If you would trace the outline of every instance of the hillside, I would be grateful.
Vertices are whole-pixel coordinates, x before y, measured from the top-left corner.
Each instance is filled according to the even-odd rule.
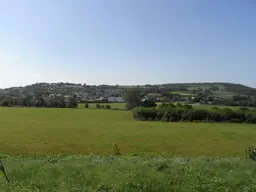
[[[229,93],[245,95],[252,96],[256,96],[256,89],[251,87],[250,87],[240,84],[228,83],[215,82],[211,83],[187,83],[169,84],[164,84],[160,86],[168,87],[169,89],[186,90],[201,89],[205,90],[206,89],[210,89],[213,91],[225,92]]]
[[[22,87],[13,87],[5,89],[0,89],[0,101],[6,100],[10,101],[12,105],[23,105],[25,97],[29,97],[32,103],[42,99],[47,100],[62,96],[62,100],[68,101],[73,95],[77,96],[79,102],[91,101],[95,102],[97,101],[124,102],[123,97],[124,90],[135,87],[140,88],[142,99],[152,99],[158,102],[168,101],[169,102],[183,102],[207,104],[228,105],[249,106],[251,107],[256,106],[256,89],[239,84],[215,82],[211,83],[173,83],[157,85],[130,85],[126,86],[120,85],[92,85],[68,83],[38,83]],[[235,99],[234,97],[239,97]]]

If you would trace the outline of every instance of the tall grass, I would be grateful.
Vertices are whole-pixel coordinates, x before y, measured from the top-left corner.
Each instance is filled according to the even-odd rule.
[[[236,158],[225,158],[221,159],[215,158],[198,158],[194,159],[180,158],[167,158],[125,157],[121,158],[113,157],[85,156],[69,156],[52,160],[53,157],[39,158],[12,157],[8,156],[3,159],[6,169],[7,174],[11,181],[9,185],[1,175],[0,178],[0,187],[1,191],[15,191],[19,192],[28,191],[43,191],[47,192],[68,191],[78,192],[83,191],[91,192],[96,191],[127,191],[131,192],[136,191],[143,191],[147,192],[154,191],[168,192],[173,191],[231,191],[256,191],[256,169],[255,162],[248,160]]]

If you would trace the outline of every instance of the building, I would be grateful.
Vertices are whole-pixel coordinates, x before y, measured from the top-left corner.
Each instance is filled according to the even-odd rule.
[[[125,102],[125,100],[121,97],[109,97],[108,100],[108,102]]]

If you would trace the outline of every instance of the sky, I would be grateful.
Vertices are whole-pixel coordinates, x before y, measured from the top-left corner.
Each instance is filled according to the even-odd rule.
[[[117,84],[122,85],[203,82],[224,82],[239,83],[256,88],[256,0],[121,0],[0,0],[0,88],[15,86],[22,86],[39,82],[68,82],[94,84]]]

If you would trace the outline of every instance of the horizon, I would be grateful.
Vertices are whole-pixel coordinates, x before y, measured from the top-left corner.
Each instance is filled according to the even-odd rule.
[[[106,3],[102,0],[97,1],[87,0],[68,1],[52,0],[40,1],[25,0],[21,1],[5,1],[1,3],[0,21],[2,28],[0,28],[0,65],[2,73],[0,77],[0,88],[6,88],[24,86],[40,82],[71,82],[92,85],[104,84],[109,85],[141,85],[150,84],[155,85],[171,83],[204,82],[225,82],[239,84],[256,88],[256,82],[254,76],[256,59],[255,55],[256,45],[256,27],[254,23],[256,19],[256,4],[250,1],[228,0],[206,1],[202,0],[190,1],[166,0],[158,1],[152,0],[132,1],[123,1],[111,0]]]
[[[36,83],[29,84],[22,86],[17,86],[2,88],[0,86],[0,89],[5,89],[16,88],[30,86],[37,84],[45,84],[43,83],[50,84],[58,84],[62,83],[67,84],[74,84],[78,85],[78,84],[82,85],[86,84],[86,86],[100,86],[104,85],[109,86],[115,86],[117,85],[122,87],[129,86],[143,86],[148,85],[155,86],[159,86],[167,84],[226,84],[224,83],[231,84],[235,84],[245,86],[256,89],[256,87],[252,87],[244,84],[239,83],[225,82],[194,82],[176,83],[169,83],[155,84],[88,84],[84,83],[64,82],[34,82]]]

